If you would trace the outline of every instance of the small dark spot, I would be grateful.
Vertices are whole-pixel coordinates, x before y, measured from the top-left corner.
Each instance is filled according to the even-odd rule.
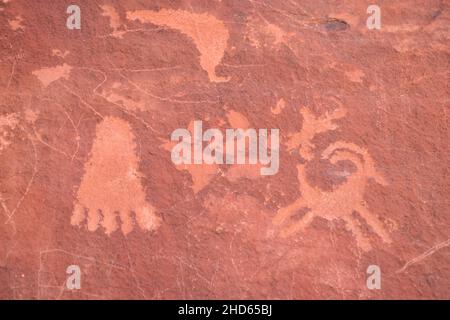
[[[299,209],[296,213],[291,216],[290,219],[294,221],[298,221],[302,219],[307,212],[311,211],[311,209],[306,207],[302,207],[304,208]]]
[[[333,18],[328,18],[325,22],[324,24],[327,31],[343,31],[348,29],[349,28],[349,24],[346,21]]]
[[[434,11],[431,17],[433,21],[434,20],[437,19],[442,13],[443,12],[443,8],[439,8],[438,10]]]

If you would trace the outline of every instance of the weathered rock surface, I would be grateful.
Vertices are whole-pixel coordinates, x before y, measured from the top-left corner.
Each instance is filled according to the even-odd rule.
[[[381,1],[382,30],[368,30],[366,25],[368,1],[255,1],[147,1],[76,1],[81,9],[81,31],[66,28],[68,1],[2,0],[0,10],[0,299],[93,299],[254,298],[291,299],[450,298],[450,243],[449,112],[450,10],[448,1],[432,0]],[[276,175],[260,176],[258,165],[175,165],[171,159],[171,133],[177,128],[190,128],[196,119],[209,128],[276,128],[280,130],[280,168]],[[66,289],[66,267],[77,264],[82,271],[81,290]],[[382,289],[370,291],[366,286],[368,265],[381,267]]]

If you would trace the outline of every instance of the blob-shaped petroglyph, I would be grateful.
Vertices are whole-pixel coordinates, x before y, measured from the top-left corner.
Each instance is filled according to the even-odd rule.
[[[19,122],[18,115],[13,113],[14,114],[0,115],[0,153],[10,145],[12,141],[13,136],[13,132],[11,132],[15,129]]]
[[[364,251],[368,251],[372,248],[369,239],[362,231],[362,227],[353,213],[357,212],[369,227],[386,243],[392,243],[390,235],[385,229],[381,221],[374,215],[369,212],[368,206],[364,199],[364,192],[370,179],[382,185],[387,185],[385,179],[376,171],[374,162],[367,150],[349,142],[338,141],[328,146],[321,154],[321,158],[328,161],[334,165],[342,161],[350,161],[356,168],[355,172],[346,176],[345,182],[334,186],[330,192],[309,184],[306,172],[306,164],[298,164],[297,168],[299,185],[301,196],[291,204],[278,210],[273,220],[274,224],[281,227],[280,236],[287,237],[303,231],[312,222],[315,217],[320,217],[330,221],[341,219],[346,223],[346,227],[354,236],[359,247]],[[291,137],[287,144],[290,149],[299,147],[300,155],[309,161],[313,159],[313,151],[315,147],[312,140],[316,134],[336,129],[337,125],[333,121],[345,116],[345,110],[339,109],[325,115],[317,117],[304,107],[301,111],[304,120],[301,132]],[[307,210],[300,220],[293,219],[301,210]]]
[[[20,30],[24,30],[25,28],[23,24],[23,18],[21,16],[16,16],[14,19],[10,20],[9,21],[9,25],[11,29],[15,31]]]
[[[89,159],[85,166],[85,172],[78,190],[75,206],[71,221],[72,225],[81,225],[86,220],[88,231],[96,231],[101,225],[108,235],[117,230],[120,223],[121,231],[125,235],[132,231],[136,220],[138,226],[143,230],[155,230],[160,225],[160,219],[155,213],[155,209],[145,200],[145,195],[138,171],[138,159],[136,155],[136,146],[130,125],[122,119],[113,117],[107,117],[96,127],[96,135]]]
[[[101,5],[102,12],[102,16],[109,18],[110,27],[114,30],[113,31],[112,35],[121,38],[122,36],[120,32],[118,32],[118,30],[121,26],[120,19],[119,15],[114,7],[107,5]]]
[[[130,87],[119,82],[114,82],[105,84],[100,95],[108,101],[115,105],[130,111],[135,111],[139,110],[144,111],[146,110],[146,104],[141,92]]]
[[[72,67],[69,65],[64,63],[63,65],[59,65],[54,67],[44,68],[37,70],[33,71],[32,74],[34,75],[40,80],[44,87],[47,87],[52,83],[62,78],[67,79],[69,78]]]
[[[215,68],[221,61],[225,51],[229,37],[228,30],[222,21],[211,15],[206,13],[201,14],[180,10],[173,10],[163,9],[159,11],[145,10],[140,10],[127,12],[127,20],[137,20],[143,23],[150,23],[178,30],[192,39],[197,48],[200,53],[200,66],[207,72],[211,82],[226,82],[230,78],[217,76],[215,72]]]
[[[257,16],[253,17],[250,17],[247,22],[245,36],[249,41],[251,45],[257,48],[260,48],[268,46],[275,46],[280,44],[289,42],[289,38],[292,34],[286,32],[278,26],[269,22],[261,16]]]

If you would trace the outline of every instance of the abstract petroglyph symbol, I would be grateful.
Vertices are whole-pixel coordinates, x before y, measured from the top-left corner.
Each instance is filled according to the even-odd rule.
[[[13,20],[9,20],[9,25],[11,29],[15,31],[19,30],[23,30],[25,28],[22,23],[23,23],[23,18],[20,16],[16,16]]]
[[[129,87],[118,82],[114,82],[109,86],[105,85],[102,89],[101,96],[113,104],[124,108],[130,111],[135,111],[139,110],[144,111],[146,110],[146,106],[145,102],[141,100],[139,96],[140,92],[130,91]]]
[[[289,38],[293,33],[288,33],[278,26],[269,22],[261,16],[255,16],[249,18],[246,25],[246,29],[245,35],[251,45],[257,48],[260,48],[268,46],[275,46],[280,44],[289,42]]]
[[[71,51],[65,50],[63,53],[61,50],[57,49],[52,49],[52,56],[61,57],[59,58],[64,58],[71,53],[69,52]]]
[[[88,231],[96,231],[101,225],[108,235],[117,230],[119,226],[119,218],[121,223],[121,231],[125,235],[132,231],[136,220],[142,230],[155,230],[160,224],[160,219],[155,213],[155,209],[145,200],[145,195],[138,171],[138,159],[136,155],[136,146],[130,125],[122,119],[113,117],[107,117],[96,127],[96,135],[89,159],[85,166],[85,172],[78,192],[74,210],[71,221],[72,225],[81,225],[86,219]]]
[[[206,187],[219,172],[219,167],[214,164],[209,165],[205,164],[201,165],[191,164],[180,164],[176,165],[176,169],[182,171],[187,171],[191,177],[192,181],[192,189],[196,194]],[[164,140],[164,143],[160,146],[164,149],[172,153],[174,147],[177,143],[173,141],[169,140]],[[191,121],[188,126],[188,130],[193,136],[194,128],[194,121]]]
[[[122,33],[124,32],[120,32],[119,29],[121,26],[120,19],[119,15],[114,7],[107,5],[101,5],[100,7],[102,10],[102,16],[109,18],[110,26],[113,30],[113,31],[112,35],[115,37],[122,38]]]
[[[286,106],[286,103],[284,99],[282,98],[278,100],[276,105],[275,107],[271,107],[271,112],[276,115],[280,114]]]
[[[53,67],[44,68],[37,70],[33,71],[32,74],[37,77],[44,87],[47,87],[52,83],[62,78],[64,79],[68,79],[72,70],[71,66],[65,63],[64,64]]]
[[[314,146],[312,141],[316,134],[337,129],[339,127],[333,122],[345,116],[346,110],[342,108],[337,109],[330,113],[327,112],[325,115],[316,117],[308,108],[304,107],[299,110],[303,118],[303,126],[301,132],[290,135],[287,145],[288,152],[298,148],[301,156],[305,159],[309,161],[313,159],[313,152]]]
[[[225,82],[230,79],[227,77],[221,77],[216,75],[215,70],[216,66],[220,63],[224,54],[229,36],[228,30],[222,21],[209,14],[200,14],[179,10],[171,10],[163,9],[159,11],[141,10],[127,12],[127,20],[137,20],[143,23],[150,23],[175,29],[186,35],[192,39],[197,48],[200,53],[200,66],[207,72],[211,82]]]
[[[368,206],[364,200],[364,194],[369,178],[382,185],[387,184],[383,177],[375,170],[374,162],[367,150],[352,143],[338,141],[328,146],[321,154],[321,158],[328,161],[333,165],[343,161],[351,161],[356,168],[356,172],[347,176],[344,183],[334,186],[332,191],[327,191],[309,184],[305,168],[307,164],[298,164],[297,168],[300,187],[301,197],[289,205],[279,210],[273,220],[274,224],[282,226],[280,236],[286,237],[302,231],[312,222],[315,217],[321,217],[330,221],[341,218],[346,224],[346,228],[353,233],[358,246],[364,251],[369,251],[371,247],[369,239],[363,234],[362,228],[352,213],[357,212],[372,230],[386,243],[391,243],[392,241],[389,235],[385,230],[380,220],[369,212]],[[300,154],[308,161],[312,160],[314,145],[311,141],[317,133],[336,129],[336,125],[332,121],[343,116],[346,112],[340,109],[321,117],[316,117],[304,109],[300,111],[304,116],[302,132],[297,135],[293,135],[288,143],[288,149],[300,145]],[[292,220],[301,209],[308,210],[300,220]]]
[[[12,131],[15,129],[19,122],[18,115],[14,113],[10,114],[4,115],[0,115],[0,153],[7,147],[11,144],[13,135]]]

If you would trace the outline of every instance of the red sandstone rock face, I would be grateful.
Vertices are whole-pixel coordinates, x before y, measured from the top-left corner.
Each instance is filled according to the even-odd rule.
[[[83,299],[255,298],[290,299],[450,298],[449,101],[448,81],[450,11],[448,2],[437,0],[377,1],[383,13],[381,30],[366,29],[368,1],[152,1],[147,4],[136,0],[76,1],[81,9],[81,30],[67,30],[67,1],[0,1],[0,298]],[[175,165],[171,159],[171,133],[177,128],[191,128],[195,120],[202,120],[204,128],[275,128],[280,130],[280,168],[276,175],[260,176],[258,165],[195,164]],[[381,267],[381,290],[369,290],[366,286],[368,265]],[[68,290],[66,268],[76,264],[81,270],[81,290]]]

